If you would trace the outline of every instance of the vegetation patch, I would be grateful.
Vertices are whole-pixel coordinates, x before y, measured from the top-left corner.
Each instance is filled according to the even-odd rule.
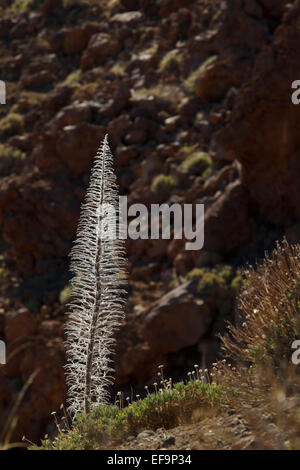
[[[33,10],[38,8],[43,2],[43,0],[15,0],[11,6],[11,11],[14,12],[23,12]]]
[[[159,72],[162,73],[170,73],[178,71],[179,67],[180,64],[182,60],[182,56],[179,54],[177,50],[171,50],[164,56],[160,62],[159,67]]]
[[[0,176],[6,176],[10,173],[14,166],[17,160],[19,160],[25,158],[25,153],[20,150],[6,144],[0,144]]]
[[[186,90],[190,92],[194,92],[197,79],[202,72],[209,66],[213,64],[213,63],[217,61],[218,57],[217,55],[212,55],[189,75],[184,82],[184,86]]]
[[[59,425],[59,435],[52,443],[49,439],[43,440],[42,447],[49,450],[71,450],[100,449],[112,439],[116,441],[124,439],[130,435],[136,435],[141,431],[147,429],[155,430],[162,427],[168,429],[191,421],[195,411],[199,421],[199,412],[203,411],[203,417],[207,416],[204,411],[215,406],[219,393],[219,387],[203,383],[197,366],[194,372],[195,379],[185,384],[181,382],[172,386],[170,381],[166,381],[161,389],[155,384],[155,393],[150,393],[144,398],[133,402],[123,407],[124,398],[120,392],[118,396],[118,401],[116,405],[103,405],[88,415],[78,415],[71,429],[65,432]]]
[[[12,112],[0,120],[0,137],[5,137],[9,136],[14,135],[21,132],[23,128],[24,124],[24,120],[22,116],[21,115],[17,113]]]
[[[160,174],[161,175],[156,176],[153,181],[151,187],[151,189],[154,193],[159,194],[165,196],[169,196],[173,189],[177,186],[177,182],[175,178],[173,176]]]
[[[235,297],[241,288],[243,280],[242,271],[234,269],[231,265],[217,265],[216,267],[211,269],[207,268],[195,268],[187,275],[187,279],[190,280],[196,278],[198,279],[198,290],[201,295],[213,299],[219,312],[221,318],[233,311],[233,306]]]
[[[203,152],[193,152],[189,157],[185,159],[181,166],[182,166],[183,170],[191,174],[198,175],[202,175],[200,176],[207,177],[211,173],[212,161],[211,157],[207,154]]]
[[[82,73],[83,72],[79,69],[77,69],[69,74],[66,78],[64,82],[67,85],[77,82],[80,80]]]

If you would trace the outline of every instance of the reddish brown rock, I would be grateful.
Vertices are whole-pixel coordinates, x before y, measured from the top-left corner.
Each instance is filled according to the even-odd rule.
[[[42,70],[39,72],[37,72],[33,74],[23,76],[20,82],[20,87],[22,88],[26,88],[32,90],[42,88],[50,84],[54,81],[55,81],[55,75],[52,73],[46,70]]]
[[[76,26],[72,28],[64,28],[57,33],[54,37],[52,43],[53,50],[56,52],[61,52],[67,55],[71,55],[80,53],[84,50],[86,46],[88,41],[88,37],[84,29],[80,26]]]
[[[39,326],[39,331],[41,335],[48,338],[62,336],[63,330],[63,325],[60,321],[56,320],[44,320]]]
[[[203,300],[197,296],[196,283],[191,281],[172,290],[151,306],[142,315],[142,319],[144,336],[148,342],[152,351],[158,351],[162,354],[165,354],[178,351],[183,348],[196,344],[206,334],[213,319],[213,314]]]
[[[91,108],[89,102],[79,102],[75,101],[70,105],[62,109],[55,117],[51,122],[49,126],[50,130],[55,130],[60,129],[66,126],[70,126],[78,124],[82,122],[86,122],[90,121],[91,117]]]
[[[296,78],[295,72],[298,68],[299,62],[300,34],[298,24],[300,17],[300,7],[296,5],[291,8],[285,16],[282,25],[276,30],[273,44],[262,51],[256,58],[253,73],[247,82],[240,90],[235,101],[235,105],[228,124],[217,134],[216,139],[220,153],[230,154],[232,159],[236,158],[242,163],[242,180],[244,185],[248,187],[252,206],[266,219],[274,223],[291,223],[293,218],[300,219],[300,205],[298,176],[300,172],[300,162],[298,154],[300,143],[300,107],[291,103],[291,96],[292,92],[291,85]]]
[[[22,338],[27,338],[31,336],[36,332],[37,328],[37,322],[27,309],[21,309],[16,315],[9,319],[8,319],[5,330],[5,336],[6,340],[10,343]]]
[[[293,244],[300,243],[300,224],[298,223],[287,228],[285,234],[287,241],[291,244]]]
[[[117,40],[112,37],[108,34],[104,33],[99,33],[92,36],[85,51],[84,52],[81,59],[81,66],[82,70],[86,70],[105,63],[107,59],[111,59],[121,50],[121,46]]]
[[[219,100],[225,96],[227,91],[232,87],[240,85],[249,75],[252,65],[251,60],[242,59],[239,63],[234,56],[229,56],[219,60],[215,61],[212,65],[204,66],[199,75],[196,81],[195,87],[195,91],[198,97],[204,101],[214,101]]]
[[[128,12],[127,12],[116,14],[110,19],[110,22],[119,26],[123,26],[123,25],[131,27],[137,27],[138,23],[142,21],[144,17],[143,13],[139,11],[130,11]]]
[[[215,200],[205,213],[204,228],[204,250],[225,254],[229,253],[241,246],[249,240],[251,232],[250,222],[248,212],[248,197],[247,190],[238,180],[228,185],[224,191],[217,194]]]
[[[79,175],[85,172],[89,167],[95,155],[100,142],[103,137],[103,128],[101,127],[86,123],[81,123],[77,125],[64,127],[58,136],[56,146],[58,155],[61,159],[75,174]]]
[[[132,144],[144,144],[147,138],[147,134],[144,130],[140,129],[134,129],[124,137],[127,144],[131,145]]]
[[[160,3],[159,14],[162,16],[166,16],[170,15],[170,12],[177,10],[181,8],[186,7],[190,5],[196,1],[194,0],[162,0]]]

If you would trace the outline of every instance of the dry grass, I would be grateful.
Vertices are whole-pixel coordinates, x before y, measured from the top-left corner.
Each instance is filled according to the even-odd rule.
[[[255,271],[252,267],[247,273],[244,288],[237,300],[237,312],[239,321],[237,326],[230,325],[227,335],[222,339],[226,359],[213,365],[212,380],[218,384],[222,393],[222,398],[225,408],[239,409],[251,425],[259,439],[261,448],[300,448],[300,366],[292,363],[292,342],[300,338],[300,245],[291,246],[285,241],[270,255],[266,254],[264,261]],[[271,421],[267,423],[262,420],[261,416],[268,416]]]
[[[291,362],[291,346],[293,341],[300,338],[300,245],[290,246],[285,240],[282,245],[278,245],[275,251],[270,255],[266,255],[263,263],[256,271],[252,268],[248,271],[244,290],[238,298],[237,311],[240,317],[241,327],[230,326],[228,336],[223,339],[226,356],[237,361],[271,369],[275,375],[283,373]]]

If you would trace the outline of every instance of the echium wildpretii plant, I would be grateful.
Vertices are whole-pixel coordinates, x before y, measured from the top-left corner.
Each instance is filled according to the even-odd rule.
[[[108,393],[108,388],[112,381],[111,357],[115,331],[123,319],[125,273],[126,263],[124,248],[124,241],[118,237],[120,225],[120,220],[118,210],[118,188],[113,168],[113,157],[111,153],[106,135],[96,155],[85,200],[82,205],[76,238],[71,253],[71,264],[70,268],[73,275],[71,283],[71,298],[68,310],[68,318],[66,327],[67,339],[67,356],[68,362],[66,368],[68,391],[68,410],[73,414],[83,411],[89,413],[94,407],[107,403]]]

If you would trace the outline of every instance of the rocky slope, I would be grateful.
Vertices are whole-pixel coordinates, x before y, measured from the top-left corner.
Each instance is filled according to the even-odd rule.
[[[177,379],[196,362],[208,363],[218,355],[219,345],[215,334],[223,331],[226,319],[233,320],[234,296],[239,284],[239,267],[259,256],[284,234],[292,241],[300,240],[298,129],[299,108],[291,103],[291,82],[297,79],[300,39],[298,2],[280,0],[162,1],[125,0],[105,2],[48,0],[11,3],[4,0],[0,3],[0,77],[7,85],[7,104],[0,107],[0,198],[1,260],[0,335],[7,343],[9,363],[0,370],[0,421],[4,422],[19,391],[36,368],[40,370],[20,407],[13,437],[18,440],[23,434],[35,441],[54,428],[50,414],[65,398],[63,330],[65,306],[68,296],[68,257],[88,179],[92,158],[104,133],[109,132],[121,193],[128,195],[128,203],[141,202],[148,206],[156,202],[205,203],[205,248],[200,251],[185,251],[182,240],[129,240],[127,244],[130,276],[127,320],[118,336],[116,360],[116,387],[133,387],[138,390],[153,379],[159,363],[164,363],[170,376]],[[213,159],[205,173],[193,163],[203,151]],[[165,174],[162,187],[154,178]]]

